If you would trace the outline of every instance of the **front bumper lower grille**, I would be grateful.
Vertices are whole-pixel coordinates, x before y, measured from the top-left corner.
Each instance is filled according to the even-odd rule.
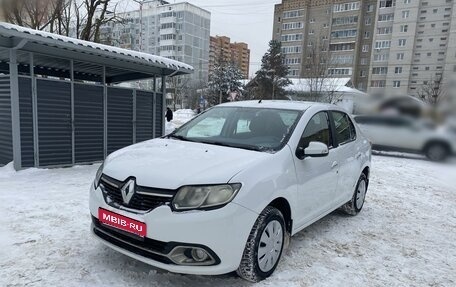
[[[147,238],[138,237],[137,235],[131,234],[105,225],[92,215],[93,230],[94,234],[103,240],[130,252],[149,259],[166,264],[173,265],[178,265],[170,259],[170,255],[175,248],[180,247],[195,247],[204,249],[214,259],[214,263],[211,265],[217,265],[221,262],[219,258],[212,250],[205,246],[195,244],[191,244],[172,242],[164,242]]]

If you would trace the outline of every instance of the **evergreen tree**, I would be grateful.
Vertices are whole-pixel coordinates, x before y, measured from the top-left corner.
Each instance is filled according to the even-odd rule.
[[[242,85],[241,81],[244,77],[242,73],[238,67],[231,63],[227,63],[222,61],[215,64],[212,72],[209,77],[208,87],[210,91],[210,95],[208,100],[211,105],[216,105],[228,101],[228,95],[232,92],[240,92]]]
[[[285,94],[284,88],[292,83],[287,79],[289,68],[284,64],[285,56],[281,53],[282,47],[281,42],[272,39],[269,44],[269,48],[265,55],[263,56],[261,69],[256,73],[257,93],[257,98],[266,99],[279,99],[284,98]]]

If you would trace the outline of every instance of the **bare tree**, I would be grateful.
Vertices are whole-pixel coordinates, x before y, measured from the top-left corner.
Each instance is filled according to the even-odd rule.
[[[443,101],[447,96],[447,90],[445,84],[444,86],[443,78],[441,75],[436,77],[431,77],[429,81],[424,82],[418,90],[418,97],[426,103],[433,107],[433,108],[437,108]]]
[[[72,36],[76,38],[89,41],[100,42],[101,27],[111,22],[122,21],[116,12],[119,2],[114,0],[3,0],[0,5],[6,20],[11,23],[38,30],[46,30],[58,34],[68,36]]]
[[[343,94],[338,91],[340,87],[339,85],[340,80],[331,73],[339,64],[332,54],[327,45],[323,42],[318,45],[313,45],[307,49],[307,54],[304,63],[305,69],[303,74],[305,79],[303,84],[306,86],[306,96],[310,101],[326,102],[334,104],[340,101],[343,96]]]

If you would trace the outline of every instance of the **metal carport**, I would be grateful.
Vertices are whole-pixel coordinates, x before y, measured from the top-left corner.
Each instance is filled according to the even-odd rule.
[[[193,68],[188,65],[162,57],[74,39],[45,32],[25,28],[5,23],[0,23],[0,166],[12,161],[16,170],[29,167],[46,167],[67,166],[101,161],[111,152],[131,144],[163,135],[165,102],[164,97],[166,77],[192,73]],[[140,90],[115,86],[117,83],[149,79],[154,82],[152,90]]]

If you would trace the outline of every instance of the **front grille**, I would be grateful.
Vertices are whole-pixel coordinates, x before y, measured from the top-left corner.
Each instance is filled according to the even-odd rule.
[[[176,191],[138,186],[136,186],[136,191],[128,204],[125,204],[122,197],[121,189],[126,182],[122,182],[108,176],[102,175],[100,183],[105,199],[106,203],[114,207],[119,208],[120,206],[141,211],[148,211],[160,206],[170,204]]]

